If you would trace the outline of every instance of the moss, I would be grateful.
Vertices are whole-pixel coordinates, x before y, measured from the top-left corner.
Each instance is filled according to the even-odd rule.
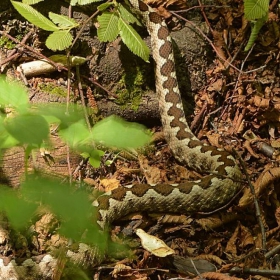
[[[58,96],[61,96],[66,97],[67,95],[67,91],[66,89],[62,87],[57,85],[53,85],[52,83],[40,83],[38,86],[39,90],[43,91],[44,92]]]
[[[1,36],[0,39],[0,47],[3,48],[10,49],[8,50],[14,49],[14,48],[16,44],[12,41],[6,37],[5,36]]]
[[[142,95],[146,88],[147,81],[147,75],[145,75],[145,69],[139,66],[135,66],[125,71],[125,72],[118,84],[116,92],[118,96],[118,98],[117,103],[123,106],[123,108],[127,108],[128,106],[132,109],[136,111],[141,103]]]

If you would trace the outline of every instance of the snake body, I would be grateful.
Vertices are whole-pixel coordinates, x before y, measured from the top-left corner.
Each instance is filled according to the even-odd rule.
[[[166,140],[176,159],[191,168],[201,173],[208,174],[200,180],[178,184],[159,184],[155,185],[141,184],[123,186],[102,195],[92,204],[98,208],[98,223],[103,228],[110,224],[111,222],[132,212],[140,211],[144,211],[156,213],[162,212],[167,213],[183,213],[190,214],[196,212],[205,212],[212,211],[228,203],[240,189],[240,184],[241,172],[233,156],[225,150],[207,145],[198,140],[191,131],[187,123],[184,112],[176,75],[174,58],[171,39],[168,28],[160,16],[151,8],[141,0],[129,0],[135,12],[141,16],[151,36],[153,56],[155,63],[156,89],[159,101],[159,109],[164,133]]]

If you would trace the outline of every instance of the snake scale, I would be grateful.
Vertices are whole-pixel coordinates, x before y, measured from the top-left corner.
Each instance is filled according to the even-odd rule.
[[[150,34],[151,38],[153,57],[155,63],[156,89],[159,101],[159,109],[164,133],[166,140],[176,159],[191,168],[201,173],[208,174],[200,180],[178,184],[159,184],[155,185],[139,184],[119,187],[102,195],[92,204],[98,208],[98,223],[103,228],[107,226],[112,222],[132,212],[143,211],[155,213],[182,213],[189,214],[197,212],[207,212],[212,211],[228,203],[240,189],[240,184],[241,172],[233,156],[225,150],[204,144],[195,137],[191,131],[187,123],[184,112],[176,75],[174,58],[171,38],[166,24],[159,15],[150,7],[141,0],[129,0],[135,12],[140,15]]]

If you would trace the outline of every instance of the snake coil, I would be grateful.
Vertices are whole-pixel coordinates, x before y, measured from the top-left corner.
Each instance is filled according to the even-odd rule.
[[[178,184],[160,184],[154,185],[142,184],[123,186],[102,195],[92,204],[98,208],[98,223],[103,229],[113,221],[132,212],[143,211],[157,213],[161,212],[168,213],[183,213],[190,214],[196,212],[205,212],[212,211],[226,204],[231,200],[241,187],[240,182],[241,172],[233,156],[225,150],[204,144],[194,136],[187,123],[184,112],[176,75],[174,58],[171,38],[167,26],[160,16],[151,8],[141,0],[129,0],[135,12],[141,16],[151,36],[153,57],[155,64],[156,90],[159,101],[159,108],[165,137],[168,144],[177,160],[191,168],[201,173],[207,173],[212,175],[207,175],[200,180]]]

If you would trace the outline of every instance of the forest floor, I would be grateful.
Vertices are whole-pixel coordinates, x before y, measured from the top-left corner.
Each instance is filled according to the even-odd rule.
[[[188,117],[193,132],[201,140],[212,145],[236,152],[244,176],[242,180],[243,189],[227,208],[215,213],[204,215],[170,217],[169,215],[152,217],[139,213],[131,216],[124,222],[115,221],[111,233],[112,239],[118,243],[126,243],[130,248],[129,252],[115,252],[113,256],[123,259],[116,264],[111,260],[102,267],[95,269],[90,279],[112,279],[187,279],[191,277],[197,279],[225,280],[244,279],[253,280],[280,279],[279,259],[280,241],[280,190],[278,189],[280,176],[279,158],[280,114],[280,43],[279,8],[276,1],[272,1],[269,11],[268,19],[260,31],[255,42],[248,52],[243,52],[250,35],[250,24],[244,17],[243,1],[228,1],[218,0],[214,4],[196,7],[207,27],[208,32],[200,34],[210,50],[211,61],[203,71],[204,83],[196,93],[192,92],[193,111]],[[87,184],[97,186],[100,191],[107,191],[124,184],[148,182],[152,184],[166,182],[177,183],[198,178],[196,173],[180,165],[174,158],[164,139],[158,137],[151,148],[147,149],[144,155],[124,154],[107,151],[106,158],[100,167],[78,175]],[[36,35],[24,42],[32,49],[27,49],[15,44],[7,52],[7,42],[0,38],[0,52],[6,57],[1,59],[1,72],[6,73],[27,58],[34,47],[38,52],[43,44]],[[139,220],[143,221],[141,227],[161,239],[177,253],[175,257],[159,258],[142,249],[139,241],[135,235],[130,234]],[[159,10],[173,28],[174,19],[182,25],[191,24],[195,27],[196,23],[183,21],[191,7],[186,7],[184,12],[171,12],[172,8],[169,4],[176,4],[176,1],[149,1],[158,3]],[[50,84],[58,84],[66,89],[66,85],[60,82],[68,75],[64,72],[25,79],[25,81],[33,93],[39,83],[45,82],[50,90]],[[86,84],[88,106],[99,107],[91,85]],[[15,38],[18,31],[30,26],[22,21],[16,32],[10,27],[10,39]],[[33,243],[28,252],[46,253],[48,248],[36,249]],[[162,130],[158,124],[149,128],[159,136]],[[73,78],[72,93],[77,94],[77,80]],[[112,99],[107,94],[112,88],[104,90],[103,94],[109,103]],[[100,85],[99,94],[107,86],[97,81],[94,86]],[[184,1],[176,0],[179,8]],[[204,32],[198,27],[197,33]],[[180,219],[179,224],[173,222]],[[104,163],[110,161],[110,166]],[[15,247],[13,254],[17,255]],[[80,99],[76,94],[75,99]],[[67,100],[63,97],[62,102]]]

